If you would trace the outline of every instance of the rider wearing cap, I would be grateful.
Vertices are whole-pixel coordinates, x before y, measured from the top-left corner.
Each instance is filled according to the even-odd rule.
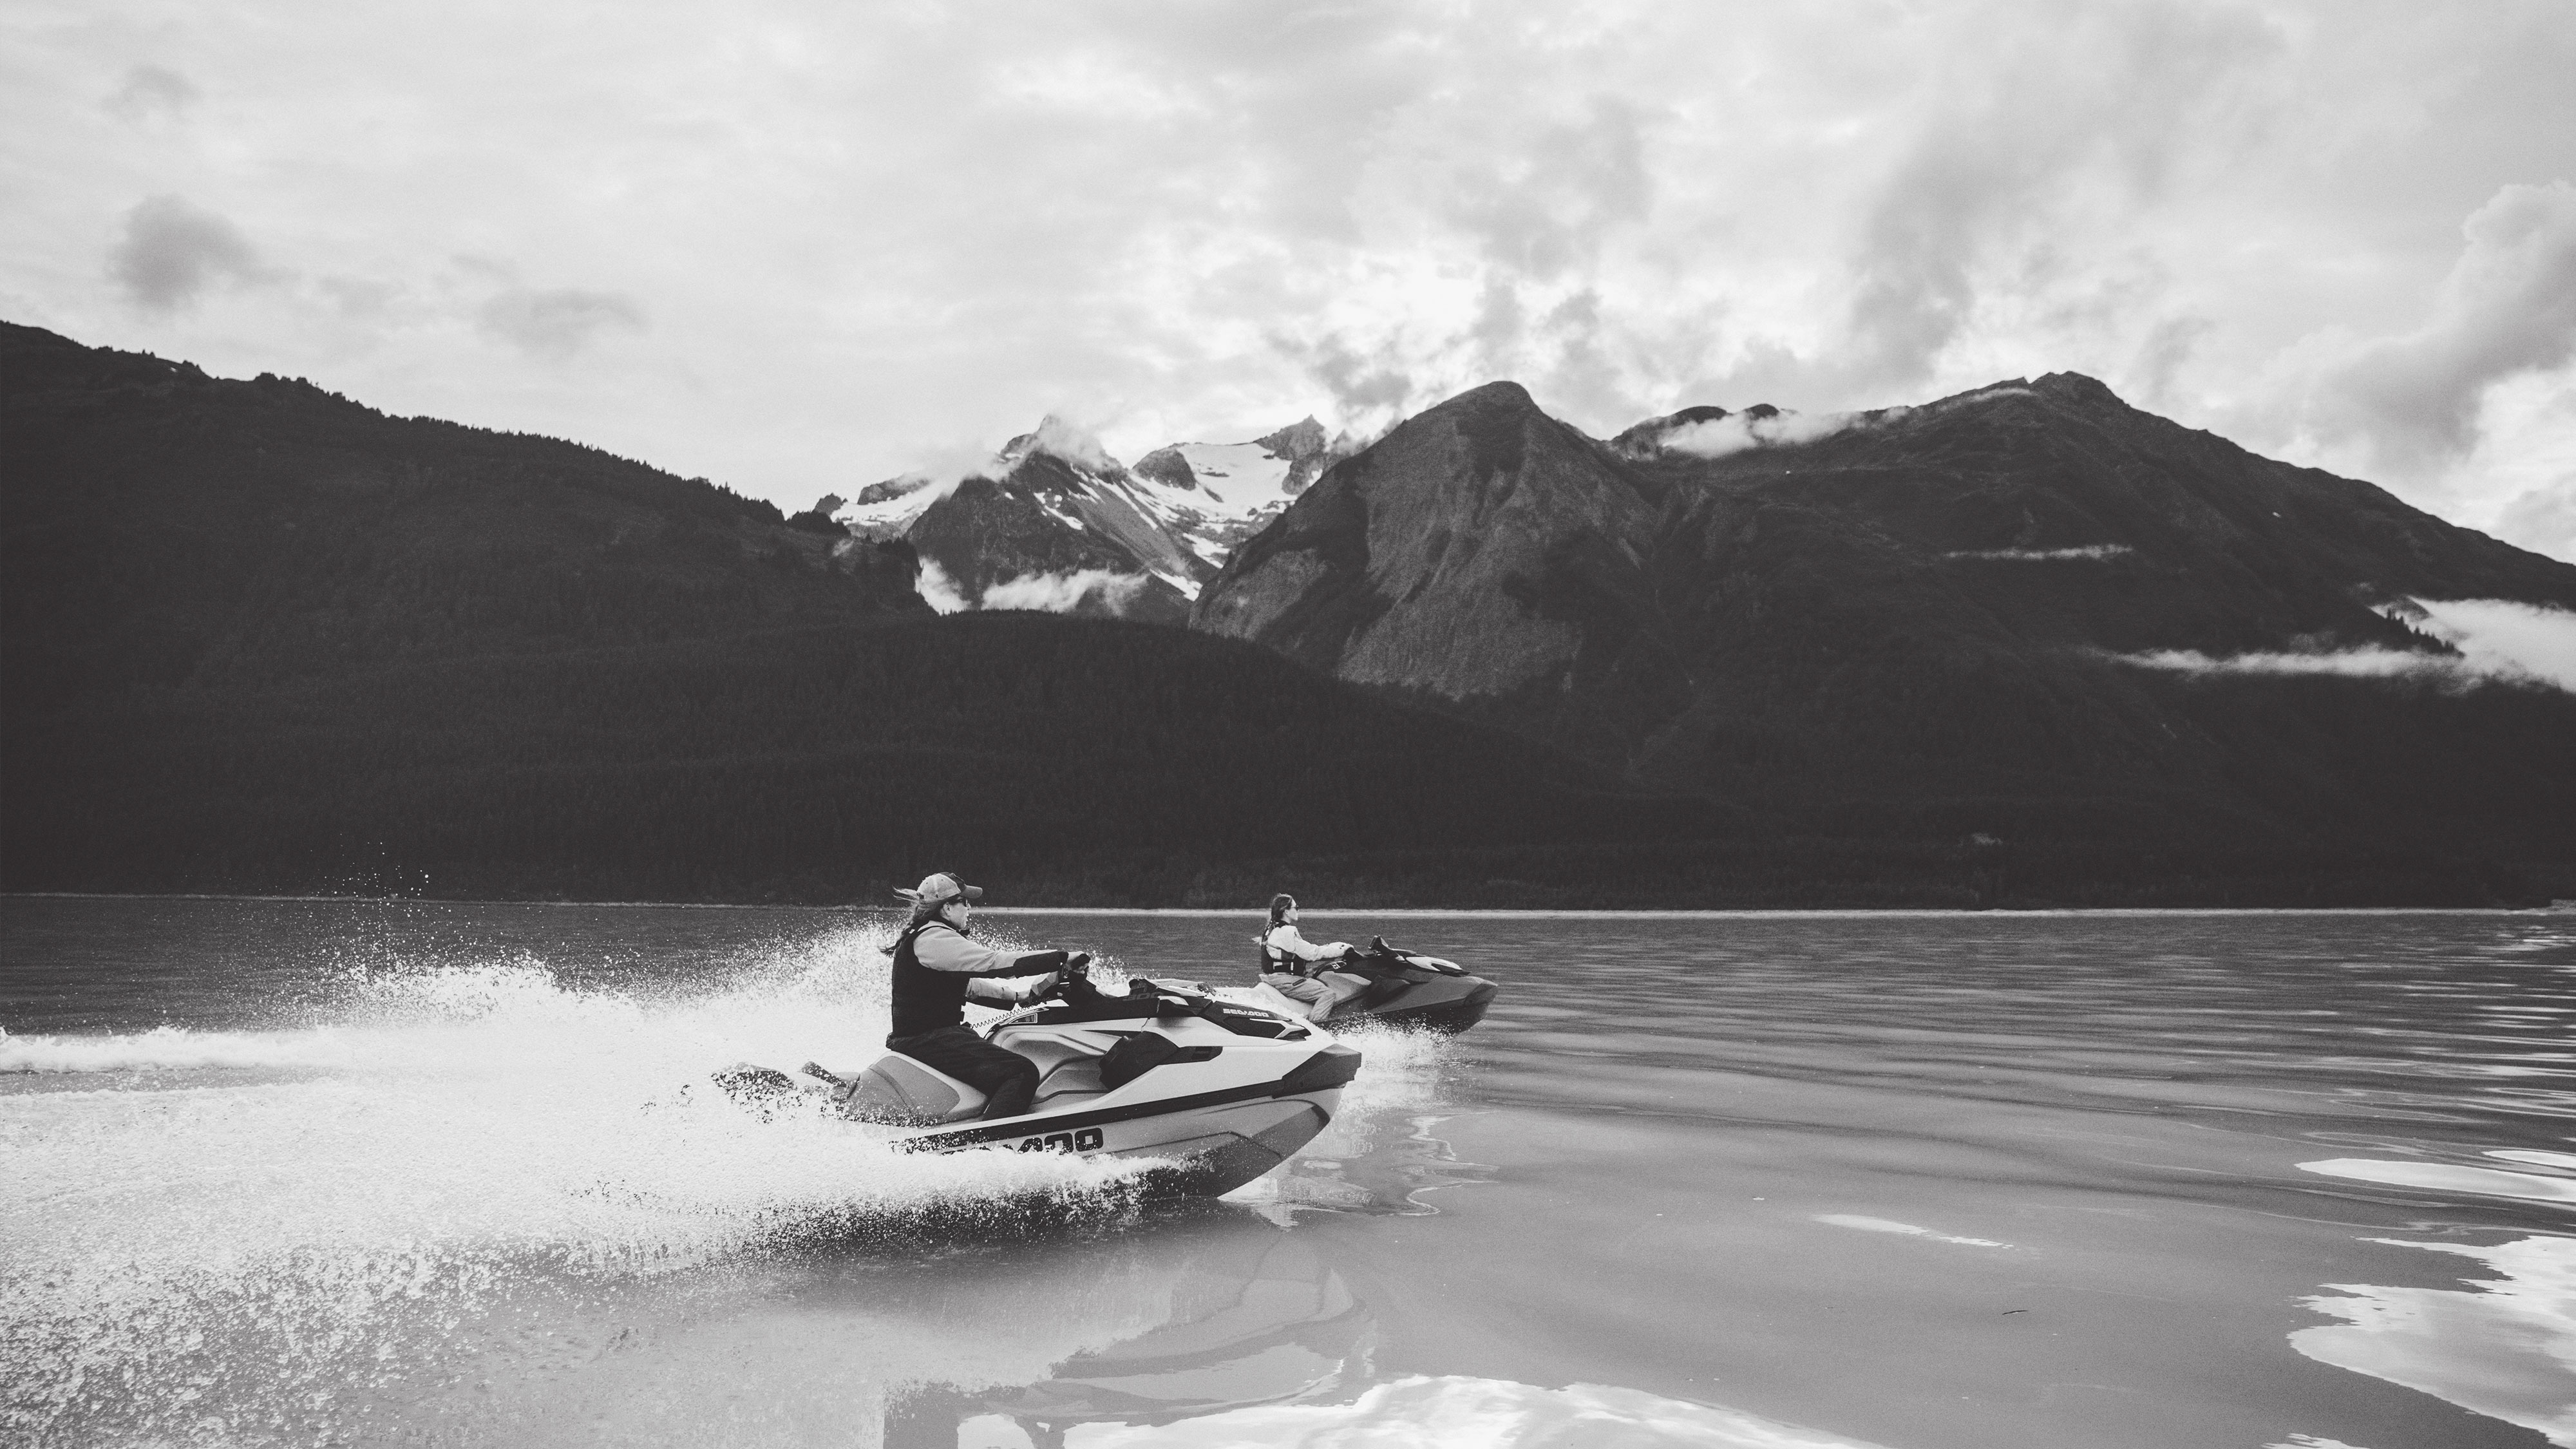
[[[971,904],[984,894],[981,888],[962,884],[951,871],[927,875],[916,890],[896,890],[913,903],[911,918],[892,949],[892,1029],[886,1046],[987,1093],[986,1119],[1014,1116],[1031,1111],[1039,1076],[1034,1062],[985,1040],[964,1024],[963,1007],[969,996],[1004,1003],[1027,999],[1055,985],[1066,968],[1087,965],[1089,954],[1057,950],[1011,956],[968,939]],[[995,978],[1030,976],[1040,979],[1018,986]]]

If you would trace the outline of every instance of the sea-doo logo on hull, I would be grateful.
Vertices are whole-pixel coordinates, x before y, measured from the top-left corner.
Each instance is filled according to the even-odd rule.
[[[1094,1150],[1103,1146],[1104,1137],[1099,1128],[1088,1128],[1069,1133],[1058,1133],[1021,1140],[1016,1150],[1021,1152],[1052,1151],[1076,1152]]]

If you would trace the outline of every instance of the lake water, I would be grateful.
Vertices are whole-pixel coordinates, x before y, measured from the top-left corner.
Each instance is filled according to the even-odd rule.
[[[884,1032],[883,915],[780,910],[8,898],[0,918],[0,1442],[37,1445],[1634,1446],[2418,1449],[2576,1442],[2576,917],[2504,914],[1558,918],[1309,916],[1314,939],[1382,932],[1502,981],[1493,1016],[1461,1039],[1355,1038],[1368,1060],[1333,1129],[1280,1172],[1214,1204],[1138,1204],[1114,1170],[1017,1153],[899,1158],[822,1121],[754,1121],[705,1088],[712,1067],[862,1055]],[[1138,971],[1242,980],[1257,916],[1007,915],[978,920],[983,935],[1095,949]]]

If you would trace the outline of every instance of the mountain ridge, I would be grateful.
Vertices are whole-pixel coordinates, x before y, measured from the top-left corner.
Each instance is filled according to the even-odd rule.
[[[192,368],[19,329],[0,332],[0,619],[10,686],[0,704],[0,879],[8,888],[310,890],[434,875],[441,893],[832,899],[941,855],[1007,867],[1046,901],[1208,905],[1313,885],[1352,903],[1444,905],[2472,904],[2576,893],[2576,722],[2561,694],[2346,678],[2240,679],[2166,672],[2101,656],[2104,643],[2299,639],[2448,655],[2350,591],[2350,561],[2400,550],[2389,584],[2495,579],[2514,551],[2417,526],[2386,496],[2272,478],[2282,509],[2196,503],[2086,459],[2115,432],[2058,429],[2050,408],[2107,406],[2049,378],[1829,429],[1779,410],[1670,415],[1640,440],[1591,440],[1504,384],[1335,461],[1233,561],[1246,576],[1297,558],[1342,589],[1282,591],[1328,668],[1353,651],[1373,682],[1327,681],[1262,647],[1114,621],[930,612],[918,551],[569,444],[382,415],[299,381],[217,381]],[[2321,538],[2273,598],[2266,534]],[[1068,502],[1032,483],[1014,500],[1059,529]],[[1967,845],[1981,834],[2013,841],[2010,883]],[[2155,446],[2187,463],[2203,445],[2157,431]]]
[[[1327,462],[1332,446],[1312,416],[1245,444],[1171,444],[1143,455],[1132,469],[1107,453],[1094,438],[1050,415],[1037,428],[1007,440],[986,466],[949,481],[914,474],[870,485],[849,502],[827,497],[816,509],[857,537],[909,542],[933,571],[925,588],[943,608],[1041,607],[1185,625],[1191,603],[1234,546],[1283,508]]]
[[[2359,763],[2294,800],[2246,774],[2306,777],[2295,740],[2334,723],[2279,717],[2281,698],[2322,710],[2324,694],[2254,681],[2160,673],[2155,660],[2360,650],[2441,655],[2450,648],[2396,618],[2408,598],[2491,598],[2576,609],[2576,569],[2414,511],[2377,486],[2277,462],[2129,407],[2095,379],[2063,373],[1997,383],[1921,406],[1815,419],[1772,409],[1687,409],[1599,441],[1546,416],[1516,384],[1486,384],[1425,410],[1325,474],[1202,591],[1193,627],[1253,640],[1319,670],[1522,731],[1617,769],[1633,783],[1757,802],[1849,800],[1902,814],[1910,801],[2101,794],[2143,802],[2176,791],[2222,815],[2250,811],[2290,828],[2411,829],[2425,819],[2377,818],[2390,790]],[[2482,802],[2565,846],[2536,801],[2576,814],[2576,747],[2522,737],[2521,717],[2483,744],[2475,718],[2443,716],[2452,746],[2525,750],[2534,766]],[[1425,511],[1477,523],[1467,560],[1449,555]],[[2548,701],[2576,742],[2575,701]],[[2375,702],[2363,708],[2393,728],[2412,728]],[[2327,752],[2358,763],[2369,752],[2336,744]],[[2458,836],[2467,812],[2431,820]]]
[[[0,627],[10,639],[14,693],[38,700],[139,676],[178,685],[203,672],[295,674],[383,656],[547,647],[559,641],[717,634],[761,622],[850,622],[921,610],[910,553],[792,528],[772,505],[574,443],[386,414],[296,379],[216,379],[190,364],[84,346],[45,330],[0,322],[0,443],[12,483],[0,497],[0,533],[9,566],[0,582]]]

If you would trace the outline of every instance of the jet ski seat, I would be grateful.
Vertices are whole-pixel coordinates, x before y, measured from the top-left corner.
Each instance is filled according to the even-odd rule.
[[[1077,1097],[1096,1096],[1108,1090],[1100,1075],[1101,1058],[1096,1056],[1072,1056],[1057,1066],[1041,1081],[1036,1100],[1037,1107],[1043,1108]]]
[[[888,1052],[856,1077],[849,1095],[842,1100],[842,1109],[849,1116],[906,1125],[936,1125],[976,1118],[986,1105],[987,1095],[971,1085],[902,1054]]]

